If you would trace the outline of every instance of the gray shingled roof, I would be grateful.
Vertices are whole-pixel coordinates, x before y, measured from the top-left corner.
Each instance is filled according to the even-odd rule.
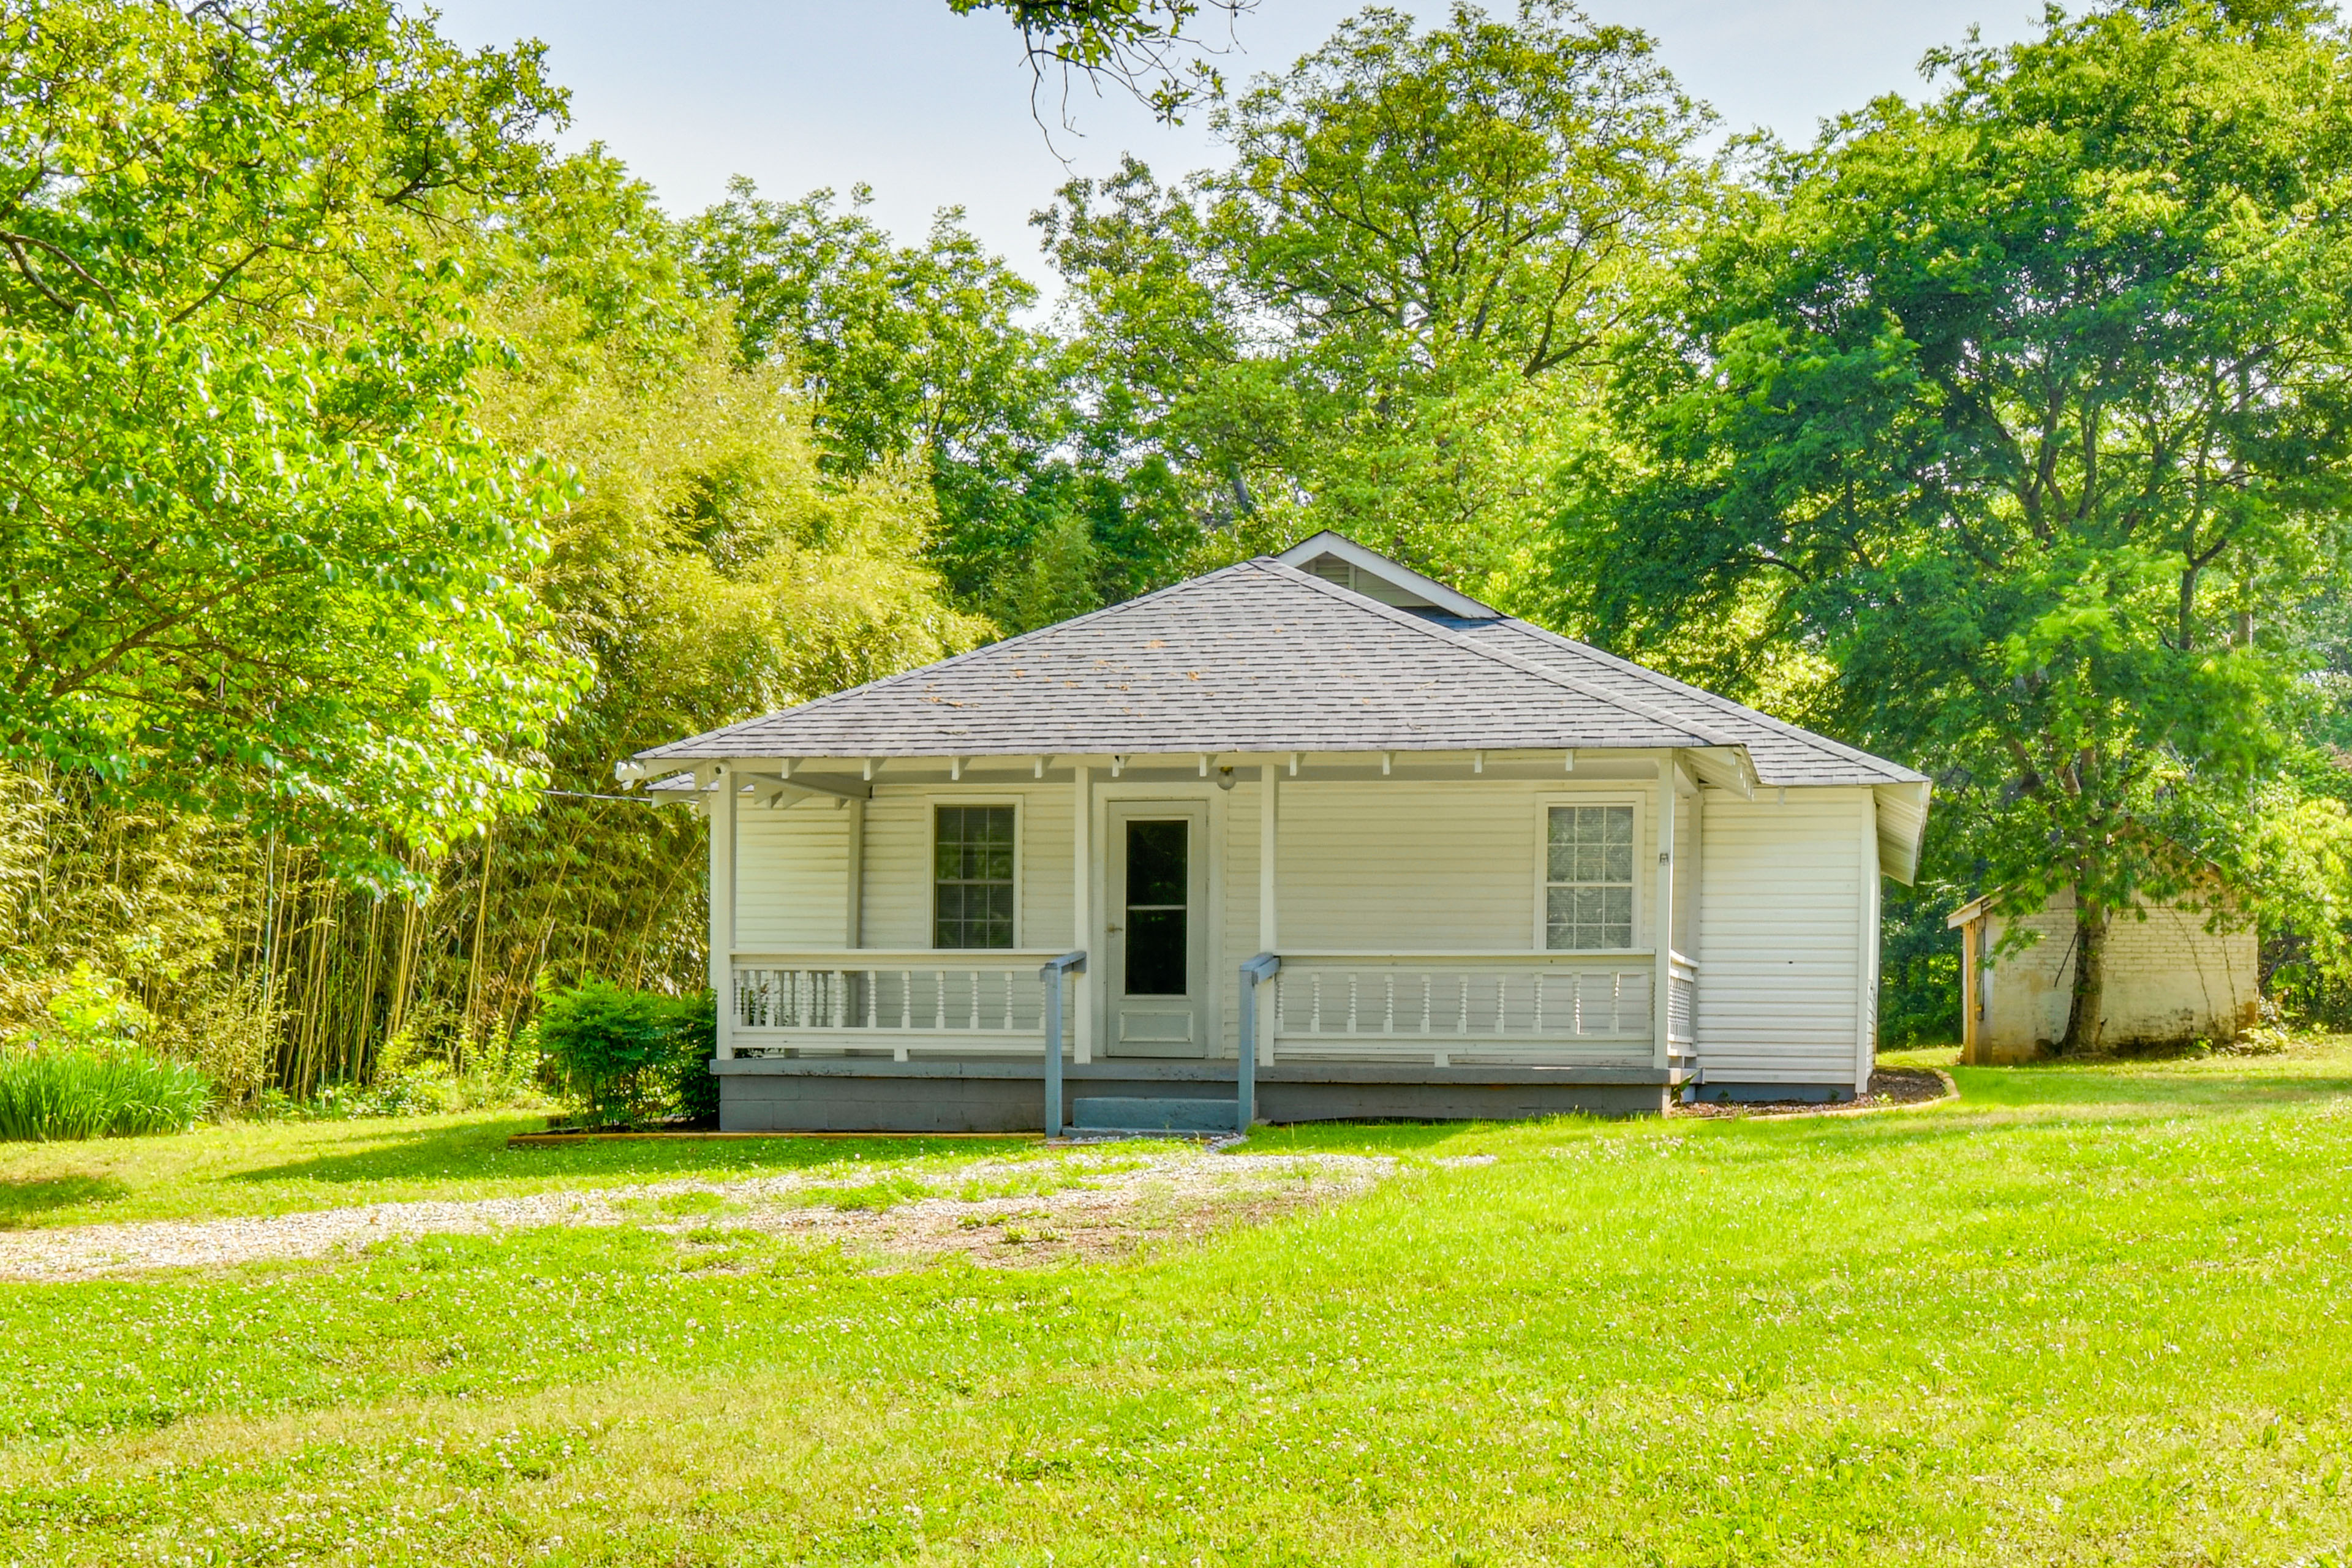
[[[1762,713],[1598,649],[1517,619],[1504,619],[1465,630],[1506,645],[1520,656],[1601,689],[1636,695],[1662,711],[1732,734],[1748,750],[1760,783],[1774,785],[1925,783],[1924,774]]]
[[[647,763],[743,757],[889,756],[1746,747],[1766,784],[1881,784],[1920,776],[1520,622],[1437,622],[1377,603],[1265,557],[924,668],[638,754]]]

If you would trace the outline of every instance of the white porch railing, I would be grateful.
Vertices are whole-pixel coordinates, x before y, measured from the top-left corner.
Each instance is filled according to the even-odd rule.
[[[1059,950],[893,951],[862,949],[736,955],[733,963],[732,1029],[736,1055],[887,1050],[900,1061],[916,1052],[1042,1055],[1045,1005],[1040,965],[1062,956]]]
[[[1654,958],[1642,953],[1522,953],[1382,954],[1286,953],[1273,984],[1274,1060],[1415,1058],[1438,1065],[1646,1062],[1653,1032]]]
[[[1695,1027],[1696,995],[1698,969],[1695,963],[1679,952],[1670,952],[1667,1018],[1667,1047],[1669,1066],[1695,1070],[1697,1064]]]
[[[1272,1061],[1422,1061],[1436,1066],[1514,1065],[1647,1066],[1652,1058],[1654,955],[1640,952],[1521,953],[1286,953],[1257,1001],[1271,1016]],[[904,1061],[916,1055],[1042,1056],[1046,1007],[1040,966],[1063,956],[1058,950],[893,951],[859,949],[737,954],[733,964],[732,1038],[737,1056],[878,1054]],[[1677,1065],[1690,1061],[1696,965],[1671,954],[1667,1049]],[[1064,1053],[1074,1047],[1076,1006],[1065,1006]]]

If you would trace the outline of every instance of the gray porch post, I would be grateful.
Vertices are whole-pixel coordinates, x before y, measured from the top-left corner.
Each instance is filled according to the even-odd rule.
[[[1084,952],[1074,952],[1049,961],[1040,968],[1040,977],[1044,991],[1044,1045],[1045,1131],[1047,1138],[1060,1137],[1064,1130],[1062,1120],[1064,1073],[1062,1048],[1064,1010],[1063,989],[1065,973],[1084,974],[1087,958]]]
[[[1051,1140],[1062,1134],[1063,1083],[1062,1039],[1063,1030],[1063,986],[1060,970],[1050,963],[1041,969],[1041,980],[1045,989],[1043,1078],[1045,1098],[1044,1119],[1045,1135]]]
[[[1272,952],[1262,952],[1240,966],[1240,1010],[1238,1043],[1236,1131],[1246,1133],[1254,1123],[1257,1026],[1257,994],[1260,985],[1280,970],[1280,958]]]

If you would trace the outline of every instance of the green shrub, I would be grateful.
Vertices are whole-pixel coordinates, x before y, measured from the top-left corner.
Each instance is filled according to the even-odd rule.
[[[83,963],[48,1004],[47,1023],[17,1034],[0,1047],[0,1141],[52,1141],[181,1131],[194,1124],[214,1100],[215,1087],[208,1076],[193,1067],[166,1060],[140,1047],[136,1037],[147,1021],[143,1010],[122,995],[119,984]]]
[[[545,995],[537,1022],[540,1047],[554,1069],[565,1096],[599,1124],[641,1124],[675,1113],[703,1114],[716,1110],[715,1085],[707,1073],[715,1038],[715,1005],[708,995],[681,997],[625,988],[592,979],[576,987]]]

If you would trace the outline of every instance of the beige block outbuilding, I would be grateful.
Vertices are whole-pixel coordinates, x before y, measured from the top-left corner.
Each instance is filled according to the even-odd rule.
[[[2231,1040],[2259,1018],[2258,938],[2250,922],[2224,930],[2208,930],[2210,911],[2158,905],[2116,914],[2109,927],[2101,1039],[2108,1047]],[[2055,894],[2037,913],[2015,921],[1990,913],[1982,898],[1952,913],[1947,925],[1962,931],[1963,1062],[1978,1065],[2026,1061],[2044,1053],[2064,1035],[2074,980],[2075,902],[2071,889]],[[2020,951],[1997,952],[2012,923],[2038,933],[2039,940]]]

